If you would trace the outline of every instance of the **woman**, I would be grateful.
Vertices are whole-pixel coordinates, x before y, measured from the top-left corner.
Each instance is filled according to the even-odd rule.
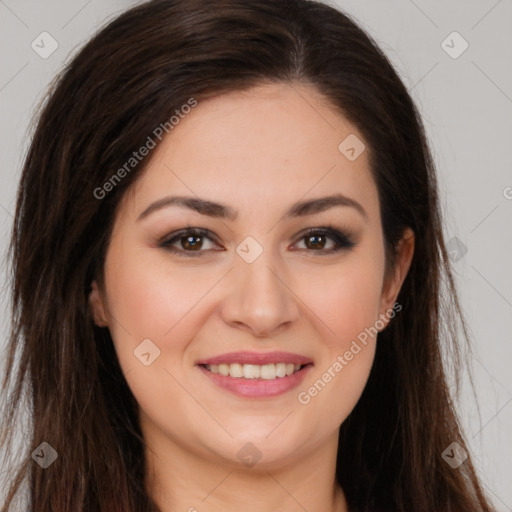
[[[21,180],[11,246],[14,276],[12,333],[5,386],[14,386],[2,441],[5,448],[25,391],[34,413],[29,456],[16,474],[4,510],[11,510],[24,478],[29,482],[28,511],[240,510],[403,511],[490,511],[469,457],[448,392],[440,343],[457,350],[457,318],[462,319],[443,240],[434,167],[418,112],[392,66],[367,35],[349,17],[323,4],[307,0],[203,1],[152,0],[127,11],[97,34],[72,60],[55,85],[40,115]],[[451,300],[440,302],[443,277]]]

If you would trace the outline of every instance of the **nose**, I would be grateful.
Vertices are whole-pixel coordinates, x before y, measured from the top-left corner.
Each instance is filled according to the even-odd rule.
[[[269,251],[264,251],[253,263],[248,263],[241,258],[237,258],[234,269],[229,273],[226,285],[226,292],[221,309],[221,315],[225,323],[232,327],[244,330],[257,337],[268,337],[293,324],[299,317],[299,310],[298,299],[290,286],[288,274],[284,271],[283,266],[276,263]]]

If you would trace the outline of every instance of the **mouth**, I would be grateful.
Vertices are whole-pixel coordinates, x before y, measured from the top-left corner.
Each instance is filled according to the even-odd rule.
[[[277,396],[291,390],[299,385],[314,365],[312,360],[303,356],[282,352],[265,353],[237,352],[218,356],[196,362],[197,366],[210,382],[222,389],[246,398],[269,398]]]
[[[262,365],[235,363],[207,364],[198,364],[204,369],[214,374],[237,379],[254,380],[270,380],[281,379],[295,374],[299,372],[307,366],[312,366],[312,363],[302,364],[285,363],[280,362],[278,363],[271,363]]]

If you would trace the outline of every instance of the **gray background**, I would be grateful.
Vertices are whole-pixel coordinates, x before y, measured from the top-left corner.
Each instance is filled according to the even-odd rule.
[[[509,368],[512,357],[512,274],[509,268],[512,250],[511,224],[512,208],[512,0],[453,1],[399,0],[362,0],[350,2],[338,0],[337,5],[356,18],[378,42],[393,62],[420,108],[438,167],[446,236],[453,251],[453,265],[464,308],[470,325],[475,353],[472,373],[476,387],[480,416],[468,385],[464,386],[461,417],[482,479],[498,511],[512,511],[512,373]],[[92,36],[99,26],[136,2],[116,0],[63,1],[0,0],[0,178],[0,232],[2,256],[6,247],[14,209],[16,185],[29,138],[29,124],[34,109],[43,96],[46,86],[70,55]],[[58,42],[58,49],[45,60],[30,45],[45,30]],[[2,325],[0,351],[4,345],[9,328],[7,295],[8,287],[3,281],[0,314]],[[461,55],[465,40],[469,46]]]

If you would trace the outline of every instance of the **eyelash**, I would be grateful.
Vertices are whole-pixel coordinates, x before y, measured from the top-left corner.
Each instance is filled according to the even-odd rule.
[[[310,228],[300,236],[298,241],[301,241],[309,236],[318,235],[329,237],[337,244],[337,248],[329,249],[310,250],[306,248],[306,251],[322,255],[332,254],[344,249],[346,250],[350,249],[356,245],[350,234],[344,233],[331,226],[326,226],[317,228]],[[174,233],[160,243],[160,247],[181,257],[199,257],[206,250],[188,251],[172,247],[172,244],[188,236],[205,237],[215,242],[215,238],[211,236],[211,231],[200,228],[190,227]]]

